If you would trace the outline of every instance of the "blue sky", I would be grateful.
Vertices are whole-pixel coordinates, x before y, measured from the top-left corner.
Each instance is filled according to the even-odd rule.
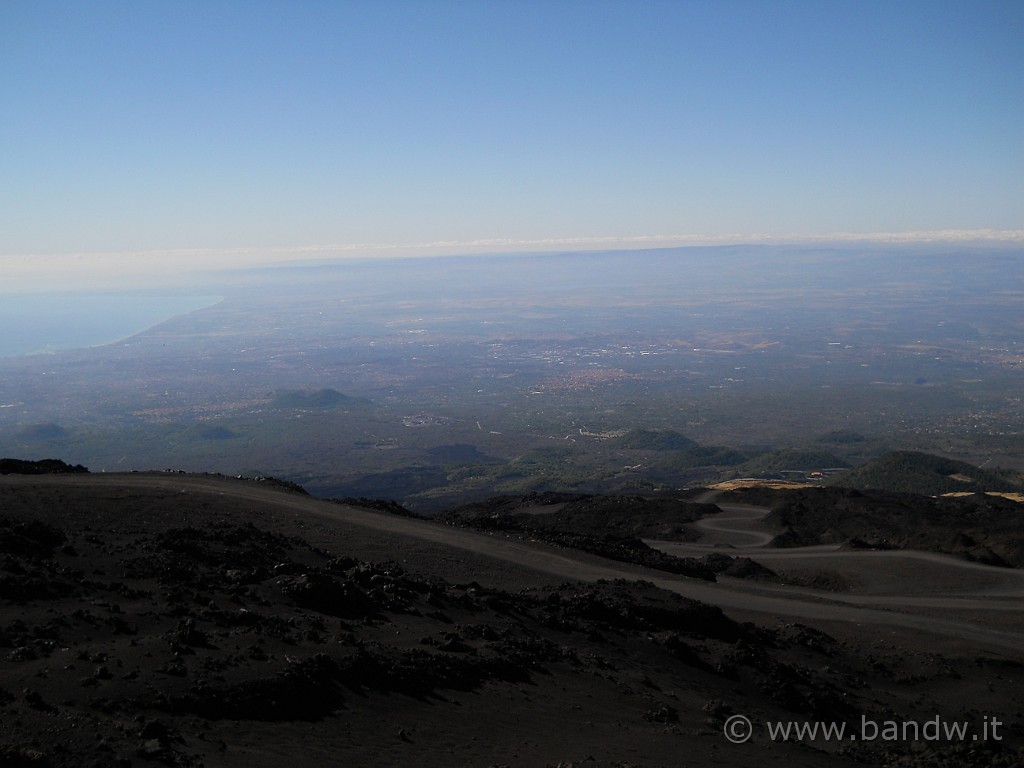
[[[964,1],[574,1],[260,2],[3,0],[0,11],[0,268],[9,257],[98,252],[222,251],[395,244],[625,239],[1024,228],[1024,2]]]

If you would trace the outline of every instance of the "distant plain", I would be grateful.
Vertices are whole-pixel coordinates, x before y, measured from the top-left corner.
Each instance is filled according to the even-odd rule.
[[[899,448],[932,451],[1003,471],[1023,470],[1024,254],[1009,247],[950,245],[841,245],[832,247],[737,246],[624,252],[501,255],[367,261],[222,273],[194,287],[192,296],[222,295],[224,300],[105,346],[0,360],[0,454],[27,457],[56,456],[100,471],[163,468],[281,476],[324,496],[385,496],[426,512],[495,493],[540,490],[638,491],[676,487],[757,473],[767,466],[797,472],[848,466]],[[622,440],[629,430],[670,430],[697,445],[666,450]],[[786,468],[768,457],[780,450],[803,450],[804,460]],[[31,334],[32,315],[8,321],[14,338]]]

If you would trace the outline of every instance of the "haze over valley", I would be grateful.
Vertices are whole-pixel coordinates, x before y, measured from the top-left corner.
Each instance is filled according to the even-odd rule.
[[[0,360],[0,451],[11,456],[57,456],[102,472],[164,468],[280,476],[326,496],[372,495],[427,511],[500,492],[536,490],[634,491],[667,489],[766,472],[835,470],[902,448],[935,452],[997,470],[1020,471],[1022,332],[1020,252],[1012,248],[917,246],[740,246],[628,252],[471,256],[242,271],[223,275],[206,289],[224,300],[105,347]],[[649,446],[624,436],[639,430],[669,432],[697,445]],[[794,449],[789,465],[765,461],[774,452]]]

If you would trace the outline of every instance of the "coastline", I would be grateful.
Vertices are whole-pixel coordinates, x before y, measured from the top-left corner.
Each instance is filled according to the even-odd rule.
[[[0,342],[0,361],[20,358],[54,354],[71,350],[97,348],[124,341],[173,319],[215,306],[226,298],[221,294],[160,296],[132,294],[88,294],[54,294],[23,296],[7,296],[0,299],[0,326],[7,330]]]

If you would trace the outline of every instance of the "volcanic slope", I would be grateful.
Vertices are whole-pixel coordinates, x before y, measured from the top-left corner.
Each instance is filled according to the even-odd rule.
[[[930,626],[926,615],[832,603],[820,597],[763,595],[741,583],[721,585],[635,566],[510,534],[476,531],[318,500],[270,484],[219,477],[164,474],[3,476],[0,482],[0,764],[44,766],[173,765],[181,766],[488,765],[857,765],[862,764],[1011,766],[1023,763],[1020,628],[993,629],[951,619]],[[859,723],[939,717],[980,727],[986,716],[1004,722],[1003,740],[988,738],[963,743],[770,740],[763,724],[772,721]],[[735,714],[755,722],[753,739],[737,745],[723,737],[722,725]]]

